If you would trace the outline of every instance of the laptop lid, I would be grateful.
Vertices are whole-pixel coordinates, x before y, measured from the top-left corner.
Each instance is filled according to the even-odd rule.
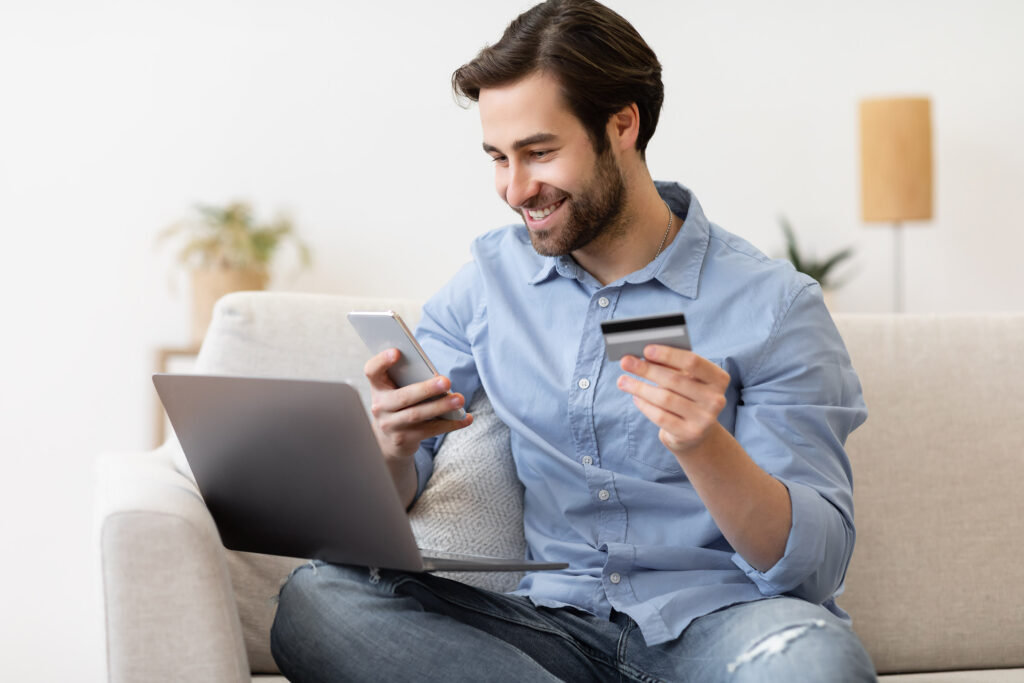
[[[422,572],[422,560],[405,512],[383,460],[369,422],[355,388],[345,383],[317,381],[220,376],[155,374],[154,383],[224,545],[230,549]]]
[[[567,564],[449,554],[424,558],[416,542],[406,513],[385,464],[370,423],[355,388],[344,382],[202,375],[156,374],[153,381],[223,542],[229,549],[411,571],[457,570],[498,571],[565,568]]]

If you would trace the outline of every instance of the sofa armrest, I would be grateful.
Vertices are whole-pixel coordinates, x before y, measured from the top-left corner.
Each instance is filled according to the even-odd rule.
[[[223,547],[214,524],[193,483],[173,468],[172,459],[177,443],[173,440],[150,453],[102,456],[98,461],[95,529],[99,540],[108,674],[109,681],[252,681]]]

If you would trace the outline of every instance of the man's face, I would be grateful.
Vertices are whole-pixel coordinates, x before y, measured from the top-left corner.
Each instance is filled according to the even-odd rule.
[[[566,254],[583,248],[601,235],[616,236],[623,231],[621,219],[625,202],[626,187],[619,164],[610,149],[598,155],[582,124],[565,105],[557,81],[539,72],[510,85],[480,90],[479,103],[485,150],[495,161],[495,183],[498,193],[525,222],[536,252],[548,256]]]

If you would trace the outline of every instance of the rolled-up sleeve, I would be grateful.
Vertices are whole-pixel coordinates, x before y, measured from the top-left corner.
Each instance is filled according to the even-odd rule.
[[[841,583],[852,552],[854,541],[854,529],[837,509],[828,510],[829,505],[812,487],[782,480],[789,492],[792,511],[792,525],[783,557],[771,568],[762,572],[752,567],[736,552],[732,560],[755,584],[763,595],[793,594],[812,602],[821,603],[834,595]]]
[[[855,541],[851,467],[844,448],[848,435],[866,419],[867,412],[859,382],[844,345],[824,305],[817,284],[809,284],[797,291],[752,372],[743,382],[733,435],[756,463],[786,486],[791,500],[792,522],[783,557],[773,567],[760,572],[735,553],[732,560],[753,581],[763,595],[791,594],[821,604],[840,590]]]

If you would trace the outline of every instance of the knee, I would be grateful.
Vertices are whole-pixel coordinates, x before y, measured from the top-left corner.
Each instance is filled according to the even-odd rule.
[[[795,682],[804,681],[835,681],[839,683],[877,680],[872,662],[857,637],[847,625],[833,618],[823,617],[794,622],[775,631],[754,642],[727,666],[732,679],[738,683],[745,681],[782,680]]]

